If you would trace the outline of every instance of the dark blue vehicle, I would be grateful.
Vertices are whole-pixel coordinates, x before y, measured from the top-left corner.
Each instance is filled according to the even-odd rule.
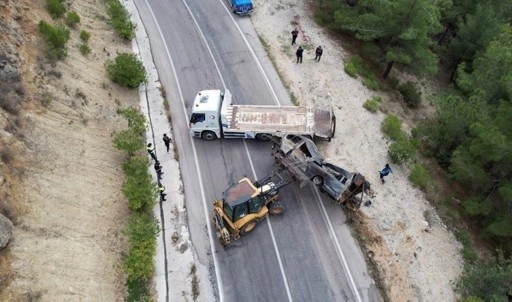
[[[253,12],[253,5],[251,0],[229,0],[234,13],[242,15],[247,15]]]

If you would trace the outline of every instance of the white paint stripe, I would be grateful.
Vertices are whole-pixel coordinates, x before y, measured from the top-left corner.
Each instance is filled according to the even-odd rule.
[[[273,243],[275,252],[277,256],[278,262],[285,286],[286,291],[288,296],[288,300],[291,302],[293,301],[287,278],[285,273],[284,268],[282,261],[280,252],[278,248],[274,233],[272,227],[270,220],[271,219],[266,219],[270,232],[272,241]],[[245,140],[244,142],[244,146],[245,146],[249,161],[253,174],[254,179],[258,179],[255,170],[246,142]]]
[[[321,206],[327,224],[330,231],[338,253],[344,266],[343,268],[349,278],[352,289],[356,296],[359,302],[361,300],[357,287],[355,284],[354,280],[344,256],[343,252],[336,236],[333,229],[332,224],[328,216],[324,206],[321,198],[315,187],[317,200]],[[254,51],[240,28],[234,19],[233,16],[227,7],[224,1],[220,0],[221,4],[223,5],[245,42],[255,60],[269,87],[274,97],[276,105],[281,105],[274,90],[259,61]],[[273,241],[275,241],[271,227],[270,228]],[[276,245],[276,253],[280,253],[278,251]],[[279,263],[281,264],[281,260]],[[252,162],[251,165],[252,168]]]
[[[253,49],[249,43],[241,29],[238,25],[234,18],[232,13],[226,6],[226,2],[222,0],[218,0],[224,8],[238,30],[241,36],[253,57],[265,80],[273,96],[275,104],[280,106],[281,104],[266,74],[260,62]]]
[[[350,283],[352,290],[355,294],[358,301],[362,301],[347,263],[340,245],[333,228],[332,224],[323,204],[323,202],[316,188],[315,189],[317,201],[321,206],[325,220],[336,248],[342,264],[342,269],[345,271]],[[223,0],[218,1],[222,4],[236,27],[237,28],[247,47],[250,51],[271,92],[277,105],[281,105],[273,88],[263,68],[252,47],[246,38],[243,32],[235,20],[233,16]],[[287,292],[288,296],[291,302],[291,294],[289,288],[288,283],[277,244],[275,240],[274,234],[271,226],[270,219],[267,219],[268,224],[274,246]],[[244,145],[249,159],[254,178],[257,179],[256,174],[247,145],[244,140]],[[221,74],[218,68],[217,64],[215,64],[219,74]],[[201,31],[206,44],[208,44]],[[224,80],[222,80],[224,88],[225,88]],[[215,60],[212,53],[212,59]],[[211,51],[208,45],[209,50],[211,54]],[[194,17],[194,21],[197,23]]]
[[[322,208],[326,222],[332,234],[331,238],[332,237],[336,247],[337,247],[338,253],[341,257],[342,263],[344,266],[343,268],[349,278],[352,289],[356,296],[359,302],[361,299],[357,287],[355,284],[354,280],[344,256],[343,252],[336,236],[333,229],[332,224],[325,210],[322,200],[319,195],[317,190],[316,192],[317,200],[320,204]],[[274,90],[259,61],[253,49],[240,28],[233,17],[233,16],[227,7],[224,1],[220,0],[221,4],[222,4],[232,20],[246,44],[250,51],[258,66],[266,81],[269,88],[272,93],[274,98],[277,105],[281,105]],[[274,239],[273,234],[271,230],[273,241]],[[269,224],[270,227],[270,221]]]
[[[281,273],[288,297],[289,301],[293,301],[289,287],[286,275],[280,254],[271,225],[270,221],[271,220],[267,219],[274,247],[278,261]],[[218,74],[221,81],[224,89],[226,89],[226,85],[219,67],[212,52],[207,40],[190,8],[186,2],[182,0],[193,20],[197,28],[201,35],[213,61]],[[244,146],[250,163],[251,169],[256,180],[256,174],[252,160],[245,140],[244,142]],[[277,96],[270,85],[269,86],[277,101]],[[268,84],[269,83],[267,78],[258,62],[261,70],[266,79]],[[253,54],[254,56],[254,52],[245,39],[248,46]],[[234,20],[229,12],[228,13],[231,17],[234,23]],[[237,24],[235,24],[240,31]]]
[[[330,220],[323,205],[323,202],[316,189],[317,202],[321,205],[326,222],[330,231],[338,253],[341,257],[342,263],[344,266],[343,268],[349,278],[352,289],[356,296],[359,302],[361,299],[357,287],[355,284],[354,280],[344,256],[343,252],[336,236]],[[269,88],[272,93],[274,98],[277,105],[281,105],[274,90],[259,61],[253,49],[240,28],[233,17],[233,16],[227,7],[224,1],[220,0],[221,4],[222,4],[232,20],[246,44],[250,51],[260,70],[264,77]],[[271,230],[273,241],[274,239],[273,234]],[[270,227],[270,221],[269,224]]]
[[[201,176],[202,175],[199,163],[196,149],[194,140],[191,138],[191,143],[193,151],[194,159],[196,167],[199,184],[204,211],[207,224],[209,238],[212,251],[212,256],[214,263],[214,268],[218,287],[219,291],[219,299],[221,302],[224,301],[223,292],[223,284],[219,269],[215,246],[213,239],[217,236],[212,230],[212,225],[210,219],[210,214],[208,211],[207,204],[204,187]],[[183,112],[186,119],[188,119],[188,115],[185,108],[185,104],[179,81],[173,61],[171,57],[170,52],[164,38],[163,34],[154,14],[153,10],[146,0],[144,1],[149,9],[153,19],[156,25],[160,36],[165,48],[169,62],[170,62],[174,77],[177,85],[178,91],[182,105]]]
[[[315,187],[314,191],[317,198],[317,202],[321,208],[323,215],[325,219],[324,220],[328,227],[331,237],[334,242],[337,252],[338,256],[340,259],[344,267],[344,270],[350,282],[352,289],[356,296],[358,302],[362,302],[362,300],[357,289],[355,282],[351,273],[350,272],[347,262],[336,235],[333,227],[326,210],[317,188]]]

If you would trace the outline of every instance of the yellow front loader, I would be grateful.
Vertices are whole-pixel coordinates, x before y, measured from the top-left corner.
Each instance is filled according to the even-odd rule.
[[[231,242],[231,237],[235,240],[252,231],[258,225],[259,221],[266,217],[268,214],[277,215],[283,214],[285,210],[283,203],[279,201],[279,190],[291,182],[286,171],[273,171],[264,178],[254,183],[247,178],[243,178],[239,182],[232,185],[223,193],[223,198],[219,200],[214,201],[213,219],[218,233],[220,243],[226,248]]]

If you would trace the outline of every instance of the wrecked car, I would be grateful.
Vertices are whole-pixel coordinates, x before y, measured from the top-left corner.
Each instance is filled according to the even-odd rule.
[[[273,154],[276,160],[276,164],[284,166],[291,172],[296,174],[298,179],[302,179],[306,177],[324,192],[337,202],[357,211],[362,201],[363,195],[369,193],[370,187],[370,183],[360,173],[354,172],[350,172],[333,164],[324,161],[318,149],[312,140],[303,136],[288,134],[278,136],[274,136]]]

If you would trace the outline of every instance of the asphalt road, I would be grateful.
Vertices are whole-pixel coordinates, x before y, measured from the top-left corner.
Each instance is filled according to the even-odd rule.
[[[166,90],[172,113],[173,132],[178,151],[184,186],[191,237],[200,261],[210,266],[212,283],[221,301],[379,301],[378,293],[367,273],[365,261],[346,224],[346,218],[342,210],[322,195],[311,185],[301,190],[294,183],[282,189],[280,197],[286,201],[287,211],[283,216],[266,218],[253,232],[233,243],[229,249],[223,249],[215,238],[210,241],[213,227],[211,223],[212,201],[219,196],[229,184],[245,176],[253,179],[262,177],[272,170],[272,162],[270,144],[243,140],[219,140],[208,142],[190,138],[188,131],[188,116],[195,94],[202,89],[231,89],[236,104],[273,104],[290,105],[290,99],[260,44],[249,18],[235,16],[225,7],[226,3],[216,0],[190,1],[134,0],[150,39],[151,48],[161,81]]]

